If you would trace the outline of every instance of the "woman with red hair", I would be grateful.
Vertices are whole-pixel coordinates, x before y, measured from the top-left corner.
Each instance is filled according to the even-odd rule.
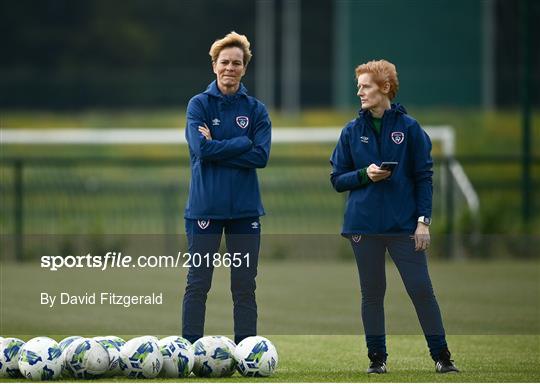
[[[429,276],[425,250],[429,247],[432,204],[432,173],[431,142],[429,136],[401,105],[391,103],[398,91],[399,84],[395,65],[385,60],[378,60],[359,65],[355,70],[361,107],[358,117],[344,128],[331,158],[332,167],[331,182],[338,192],[349,191],[342,234],[349,239],[354,252],[360,278],[362,297],[362,317],[370,363],[367,373],[386,373],[387,354],[384,309],[384,298],[386,286],[385,269],[385,254],[387,250],[396,265],[415,308],[437,371],[441,373],[458,372],[450,357],[441,315]]]

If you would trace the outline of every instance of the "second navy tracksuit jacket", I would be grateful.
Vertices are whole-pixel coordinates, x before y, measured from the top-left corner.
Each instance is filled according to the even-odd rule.
[[[330,160],[332,167],[331,182],[338,192],[349,191],[342,231],[342,235],[367,234],[413,234],[416,228],[418,217],[423,216],[431,217],[432,207],[432,174],[431,141],[426,133],[413,118],[406,114],[406,109],[393,103],[391,109],[385,111],[382,120],[380,136],[376,134],[373,128],[370,111],[361,110],[358,117],[352,121],[342,130],[339,140]],[[358,171],[372,163],[379,165],[384,161],[393,161],[399,163],[389,179],[361,186]]]

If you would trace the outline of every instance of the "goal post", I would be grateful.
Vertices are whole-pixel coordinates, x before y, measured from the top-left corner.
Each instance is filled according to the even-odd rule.
[[[68,129],[33,130],[29,129],[2,129],[0,144],[30,144],[34,145],[61,144],[123,145],[178,144],[187,144],[183,129],[172,128],[158,129],[139,128],[121,129],[117,128],[103,129]],[[475,217],[479,213],[479,202],[478,195],[460,163],[455,158],[455,130],[450,126],[425,126],[425,130],[430,137],[433,143],[440,143],[442,156],[449,166],[442,169],[441,181],[443,194],[449,181],[447,177],[452,177],[466,201],[468,208]],[[284,127],[280,128],[276,127],[272,133],[272,142],[276,144],[281,143],[337,143],[342,127]],[[443,174],[448,171],[450,175]]]
[[[105,164],[102,159],[87,159],[83,168],[76,168],[86,160],[67,159],[63,164],[60,158],[55,157],[53,162],[25,159],[10,159],[16,162],[3,161],[2,169],[6,206],[1,208],[9,212],[19,212],[12,207],[24,207],[25,213],[20,212],[12,218],[4,217],[1,224],[8,228],[24,228],[23,232],[36,230],[50,212],[59,212],[63,222],[50,221],[50,228],[60,233],[68,226],[73,230],[83,230],[92,226],[104,231],[115,231],[119,233],[145,232],[181,232],[181,220],[172,215],[181,215],[180,201],[184,201],[189,181],[189,168],[187,163],[180,166],[176,161],[162,163],[159,172],[139,167],[129,178],[126,171],[135,166],[130,160],[112,159]],[[323,234],[338,233],[342,218],[342,200],[336,199],[328,180],[330,169],[329,159],[331,149],[339,137],[342,127],[274,127],[271,142],[275,145],[306,145],[308,154],[315,160],[313,164],[288,156],[277,162],[275,151],[268,168],[260,175],[264,202],[269,214],[265,221],[265,233],[312,233]],[[477,194],[463,167],[455,157],[456,139],[452,126],[426,126],[425,129],[434,144],[435,169],[434,184],[434,208],[438,228],[445,232],[447,240],[446,254],[457,255],[456,214],[466,208],[474,222],[478,222],[480,201]],[[133,145],[186,145],[184,131],[178,128],[152,129],[145,128],[65,129],[0,129],[0,145],[94,145],[98,146]],[[142,221],[133,218],[134,210],[150,212]],[[308,148],[311,144],[322,144],[311,155]],[[20,223],[20,218],[25,218],[25,224]],[[151,165],[152,159],[143,159]]]

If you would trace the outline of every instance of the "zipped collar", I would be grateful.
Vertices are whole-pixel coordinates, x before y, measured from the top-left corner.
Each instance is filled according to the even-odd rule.
[[[390,109],[384,111],[383,118],[388,115],[403,114],[407,114],[407,112],[404,106],[398,103],[392,103]],[[371,118],[372,116],[371,111],[367,110],[360,109],[358,113],[359,117],[367,118]]]
[[[219,98],[223,100],[230,101],[235,101],[238,97],[243,96],[247,97],[247,90],[241,82],[240,87],[236,93],[231,95],[224,95],[219,89],[217,85],[217,81],[215,80],[208,85],[207,89],[203,93],[211,96]]]

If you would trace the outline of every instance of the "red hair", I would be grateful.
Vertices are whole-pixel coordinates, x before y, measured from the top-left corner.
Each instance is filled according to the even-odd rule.
[[[387,96],[390,100],[394,99],[399,89],[399,83],[395,65],[385,60],[375,60],[362,64],[358,65],[355,70],[356,78],[357,80],[360,74],[368,73],[372,75],[375,82],[381,89],[387,82],[390,86]]]

